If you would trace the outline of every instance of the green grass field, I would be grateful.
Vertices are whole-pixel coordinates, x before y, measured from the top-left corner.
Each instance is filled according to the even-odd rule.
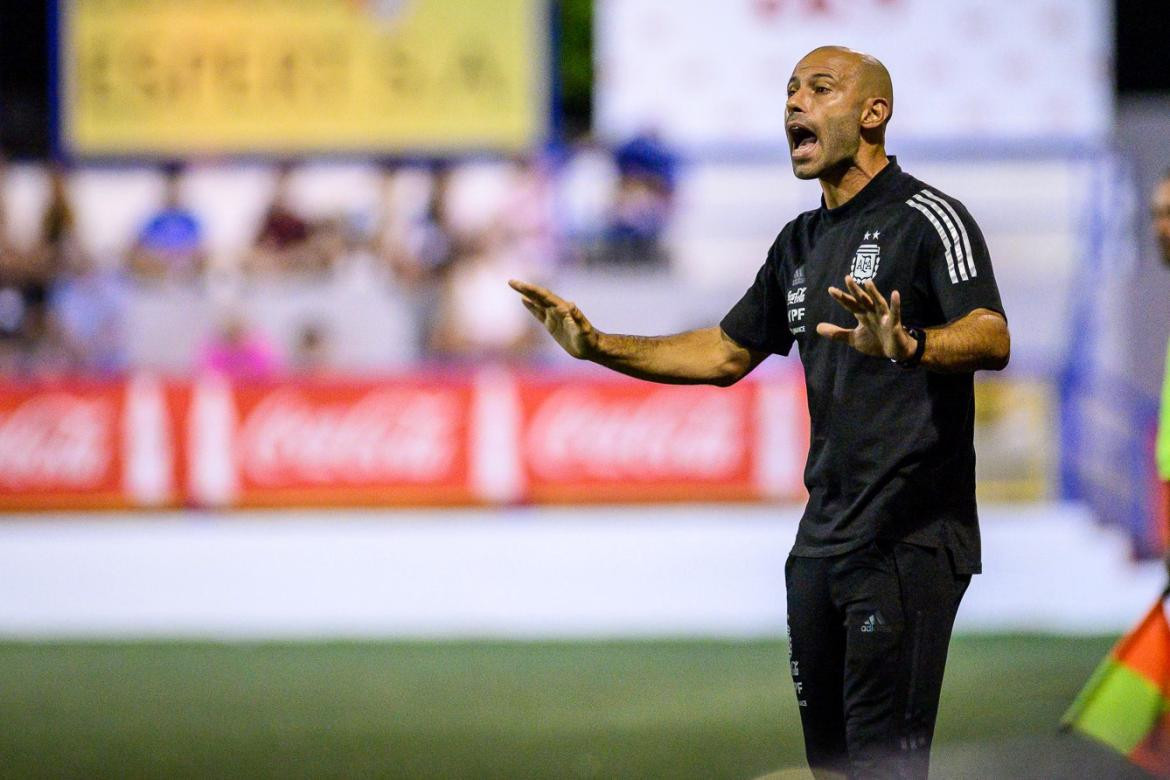
[[[752,778],[803,763],[796,709],[786,671],[784,642],[653,642],[593,643],[320,643],[236,644],[170,643],[0,643],[0,776],[18,778],[262,778],[332,777],[479,778]],[[1117,756],[1055,730],[1059,716],[1112,642],[1107,638],[1004,637],[957,638],[953,646],[936,742],[935,777],[1142,777]]]

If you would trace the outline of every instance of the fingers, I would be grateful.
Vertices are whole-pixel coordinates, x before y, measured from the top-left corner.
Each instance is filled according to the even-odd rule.
[[[535,296],[536,290],[539,289],[538,286],[515,279],[510,279],[507,284],[513,289],[522,294],[527,295]]]
[[[857,301],[855,297],[835,287],[830,287],[828,291],[831,297],[839,303],[844,308],[859,318],[868,311]]]
[[[859,320],[866,321],[873,317],[883,318],[894,312],[890,305],[871,279],[859,285],[851,275],[846,275],[845,282],[848,292],[832,286],[828,290],[831,296],[843,307],[856,316]],[[896,323],[901,321],[900,297],[896,291],[891,296],[898,301],[897,313],[894,317]]]
[[[543,287],[518,280],[513,279],[508,282],[509,286],[527,298],[548,307],[556,307],[565,304],[564,300],[550,291]]]
[[[901,323],[901,306],[900,293],[896,290],[892,292],[890,300],[890,313],[893,327],[898,327]]]
[[[521,301],[527,310],[543,325],[550,329],[554,327],[553,323],[560,321],[572,321],[580,330],[585,330],[591,327],[588,321],[580,310],[575,304],[564,302],[557,306],[550,306],[544,305],[523,295]]]
[[[876,311],[883,316],[890,311],[886,300],[881,294],[872,279],[866,282],[864,288],[873,302]]]
[[[580,327],[588,327],[588,321],[576,305],[563,299],[541,286],[513,279],[508,282],[509,286],[521,294],[523,303],[530,313],[544,324],[548,325],[551,317],[570,320]]]
[[[859,304],[867,311],[876,311],[876,305],[867,292],[855,280],[850,274],[845,277],[846,287]]]
[[[851,339],[851,330],[828,323],[823,322],[816,325],[816,332],[823,337],[835,341],[849,343]]]
[[[546,310],[525,297],[522,297],[521,301],[527,310],[539,321],[543,324],[545,320],[545,312]]]

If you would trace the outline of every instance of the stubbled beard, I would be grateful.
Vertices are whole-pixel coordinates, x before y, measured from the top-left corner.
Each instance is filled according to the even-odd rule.
[[[839,168],[847,168],[856,156],[860,146],[860,135],[853,135],[854,128],[851,124],[848,129],[840,129],[840,124],[829,123],[818,136],[818,142],[821,148],[822,160],[817,168],[804,174],[796,173],[798,178],[805,180],[821,178]],[[842,150],[834,155],[833,150]],[[794,162],[794,174],[796,167]]]
[[[830,174],[839,168],[847,168],[851,163],[856,151],[852,154],[841,155],[835,159],[830,158],[825,154],[826,159],[812,168],[806,168],[804,173],[798,171],[796,163],[793,163],[793,170],[798,179],[807,180],[820,179]]]
[[[793,172],[796,177],[801,180],[811,180],[819,177],[819,171],[814,171],[806,173],[802,173],[798,168],[797,163],[793,162]]]

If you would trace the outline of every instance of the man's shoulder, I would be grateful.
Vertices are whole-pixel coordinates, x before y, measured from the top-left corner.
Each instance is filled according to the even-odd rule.
[[[902,180],[893,199],[910,208],[923,214],[923,206],[936,213],[942,212],[952,217],[962,217],[965,223],[972,219],[969,212],[961,200],[936,187],[904,173]]]

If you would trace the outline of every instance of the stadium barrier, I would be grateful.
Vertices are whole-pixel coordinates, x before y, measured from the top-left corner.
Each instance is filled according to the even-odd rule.
[[[798,376],[781,373],[728,388],[655,386],[618,377],[546,376],[489,368],[470,376],[408,375],[378,379],[332,378],[234,383],[215,375],[178,381],[143,374],[108,382],[69,380],[0,386],[0,509],[97,508],[447,505],[496,503],[799,499],[804,495],[801,476],[808,437],[803,387]]]

